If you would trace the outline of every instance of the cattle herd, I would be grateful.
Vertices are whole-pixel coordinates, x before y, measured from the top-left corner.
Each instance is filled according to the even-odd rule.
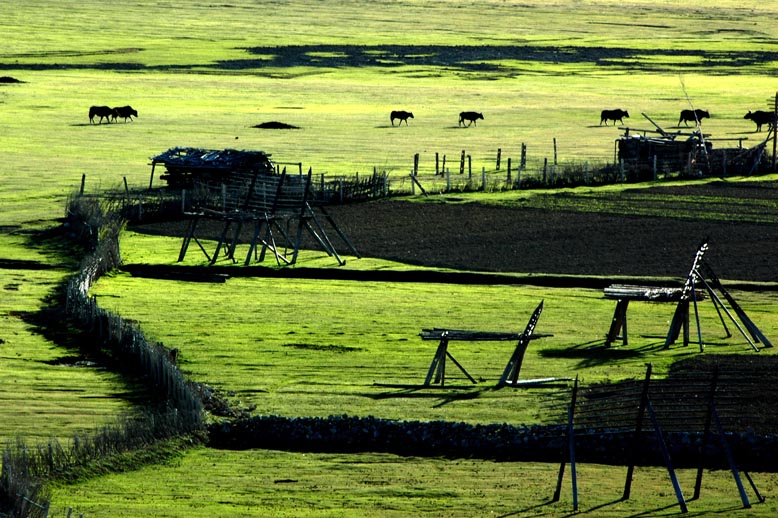
[[[125,122],[134,120],[133,117],[138,117],[138,112],[129,105],[120,107],[98,106],[91,106],[89,110],[89,117],[90,123],[94,124],[96,118],[98,124],[102,124],[104,118],[108,123],[115,122],[122,117]],[[775,129],[776,123],[776,115],[772,112],[758,110],[753,112],[749,110],[743,119],[751,119],[756,125],[756,131],[761,133],[763,124]],[[701,109],[690,110],[685,109],[680,112],[678,127],[683,123],[688,127],[690,122],[698,124],[705,118],[710,118],[709,112]],[[619,122],[623,125],[623,118],[629,118],[628,111],[620,109],[607,109],[601,111],[600,125],[608,125],[608,121]],[[459,126],[466,126],[477,125],[477,120],[484,120],[483,113],[471,111],[464,111],[459,114]],[[390,112],[390,121],[393,127],[395,120],[399,120],[398,126],[405,122],[408,126],[408,118],[414,118],[412,111],[396,110]]]
[[[108,123],[112,122],[116,122],[118,118],[123,118],[126,123],[128,119],[132,121],[134,117],[138,117],[138,112],[130,106],[116,107],[112,108],[108,106],[91,106],[89,110],[89,119],[91,124],[95,124],[95,118],[98,118],[98,124],[102,124],[104,118]]]
[[[756,131],[761,133],[763,124],[774,128],[776,124],[776,115],[772,112],[758,110],[753,112],[749,111],[744,117],[744,119],[751,119],[756,125]],[[688,127],[690,122],[694,122],[696,126],[705,118],[710,118],[709,112],[705,110],[699,109],[691,110],[685,109],[680,112],[678,127],[683,123]],[[623,118],[629,118],[628,111],[620,109],[615,109],[611,110],[601,110],[600,126],[604,123],[607,127],[609,121],[613,121],[614,126],[617,121],[623,123]]]

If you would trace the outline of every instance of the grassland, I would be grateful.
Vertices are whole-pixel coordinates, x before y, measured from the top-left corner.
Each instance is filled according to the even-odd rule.
[[[715,137],[761,139],[743,113],[764,108],[775,91],[775,7],[764,2],[719,0],[698,8],[670,0],[642,1],[407,1],[374,3],[289,1],[178,5],[141,0],[108,6],[100,1],[15,2],[3,6],[0,72],[24,82],[0,85],[1,201],[0,259],[41,261],[41,269],[2,268],[3,299],[0,352],[3,379],[0,436],[63,437],[101,424],[130,408],[134,390],[108,372],[44,363],[69,355],[20,317],[38,310],[72,267],[57,252],[33,246],[25,232],[56,224],[67,197],[87,174],[86,191],[149,183],[149,157],[172,146],[264,149],[279,161],[301,161],[318,172],[340,175],[386,170],[401,181],[417,152],[429,172],[436,152],[454,157],[466,148],[477,168],[489,166],[498,147],[516,160],[521,143],[527,143],[530,163],[550,157],[556,136],[561,161],[608,162],[619,130],[598,126],[601,108],[630,109],[629,126],[652,129],[639,114],[644,111],[667,129],[676,126],[679,111],[691,103],[712,113],[704,128]],[[668,317],[659,306],[636,310],[633,326],[646,331],[632,356],[613,361],[588,362],[573,353],[608,322],[612,308],[591,290],[558,291],[519,287],[388,286],[233,280],[220,287],[135,279],[119,274],[100,283],[95,292],[102,304],[140,322],[151,336],[181,350],[184,370],[266,413],[378,413],[391,417],[521,421],[538,418],[524,400],[542,396],[504,391],[462,392],[458,401],[435,394],[418,398],[389,397],[372,382],[419,381],[433,354],[415,335],[429,325],[516,330],[541,298],[548,302],[538,330],[555,334],[527,356],[526,376],[574,374],[593,380],[636,376],[648,357],[662,367],[691,351],[657,351]],[[345,458],[271,452],[228,453],[199,450],[183,456],[179,464],[62,487],[55,496],[92,516],[154,514],[161,516],[240,515],[362,515],[562,515],[567,505],[534,507],[547,499],[555,467],[360,456]],[[587,488],[589,515],[675,514],[671,492],[661,473],[655,471],[629,503],[598,507],[617,498],[618,490]],[[177,243],[127,236],[125,260],[166,263]],[[483,347],[453,353],[470,369],[490,380],[510,354]],[[85,114],[91,104],[133,105],[141,116],[133,123],[90,125]],[[699,503],[701,512],[731,513],[739,506],[733,490],[719,485]],[[738,293],[744,305],[756,309],[767,332],[778,329],[772,296]],[[476,128],[458,129],[456,113],[467,108],[484,112],[485,120]],[[415,111],[409,127],[390,127],[388,112],[400,108]],[[252,125],[278,119],[303,129],[277,132],[256,130]],[[612,470],[592,466],[587,482],[618,479]],[[775,509],[766,504],[738,516],[771,516]],[[727,340],[717,351],[744,351],[744,344]],[[776,482],[766,476],[757,481],[768,495]],[[704,327],[716,329],[715,315],[704,314]],[[399,267],[365,262],[356,267]],[[499,482],[522,472],[521,481]],[[303,483],[274,483],[293,478]]]

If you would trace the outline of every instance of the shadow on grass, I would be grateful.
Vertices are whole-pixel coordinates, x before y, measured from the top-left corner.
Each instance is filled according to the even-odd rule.
[[[379,400],[397,398],[427,398],[440,400],[432,408],[438,408],[453,402],[477,399],[486,393],[496,390],[498,388],[493,386],[478,388],[471,385],[427,386],[419,384],[418,386],[404,385],[390,385],[386,384],[381,386],[389,388],[396,388],[400,390],[391,392],[387,391],[376,394],[365,394],[365,396],[375,400]],[[441,390],[455,391],[457,392],[441,392]]]
[[[546,358],[559,359],[579,359],[581,360],[577,368],[584,368],[602,365],[621,360],[640,358],[645,356],[649,353],[655,352],[664,346],[664,342],[654,342],[643,346],[626,348],[622,347],[606,346],[603,340],[597,340],[562,349],[547,349],[540,351],[539,355]]]

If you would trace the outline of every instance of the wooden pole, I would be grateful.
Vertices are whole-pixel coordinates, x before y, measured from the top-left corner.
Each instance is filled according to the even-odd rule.
[[[156,162],[152,163],[152,167],[150,175],[149,185],[148,189],[151,190],[152,188],[154,175],[155,171],[155,168]]]
[[[465,150],[462,150],[461,152],[460,165],[460,174],[464,174],[465,160]]]
[[[545,186],[547,182],[547,176],[548,158],[544,156],[543,173],[543,177],[542,175],[543,183]]]
[[[657,156],[655,153],[653,156],[653,179],[656,180],[658,171],[657,170]]]
[[[507,161],[507,177],[506,182],[509,186],[511,183],[511,158],[509,157]]]
[[[413,175],[415,176],[418,175],[419,157],[419,153],[416,153],[414,156]]]
[[[471,178],[472,178],[472,159],[471,155],[467,155],[468,171],[468,177]]]
[[[435,155],[435,175],[437,176],[439,173],[439,152],[436,152]]]
[[[497,150],[496,169],[498,171],[500,170],[501,162],[501,148],[498,148]]]
[[[520,169],[523,170],[526,168],[527,148],[526,144],[522,142],[521,147],[521,152]]]
[[[554,160],[554,165],[556,165],[558,164],[557,153],[557,140],[555,136],[553,139]]]
[[[83,196],[85,189],[85,184],[86,174],[84,173],[83,172],[82,176],[79,194],[82,196]]]
[[[131,201],[130,196],[127,179],[125,175],[123,178],[125,192],[127,199],[128,203]]]
[[[777,126],[776,121],[778,121],[778,92],[775,92],[775,100],[773,103],[773,172],[775,172],[775,162],[776,142],[778,139],[775,138],[776,132],[778,130]]]
[[[652,365],[649,363],[646,370],[636,421],[632,444],[630,452],[631,457],[629,462],[622,499],[626,500],[630,498],[631,487],[635,465],[635,458],[637,449],[639,445],[643,421],[648,399],[648,394],[652,370]]]
[[[444,153],[442,160],[441,173],[442,175],[445,171],[446,173],[446,155]]]

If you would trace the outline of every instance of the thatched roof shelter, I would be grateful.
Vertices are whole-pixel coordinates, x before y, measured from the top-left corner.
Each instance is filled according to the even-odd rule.
[[[214,150],[186,147],[175,147],[151,158],[153,171],[157,164],[164,164],[167,172],[159,177],[166,181],[170,187],[190,188],[194,180],[213,181],[222,181],[234,174],[275,174],[275,169],[270,159],[270,155],[262,151],[253,151],[229,149]]]

